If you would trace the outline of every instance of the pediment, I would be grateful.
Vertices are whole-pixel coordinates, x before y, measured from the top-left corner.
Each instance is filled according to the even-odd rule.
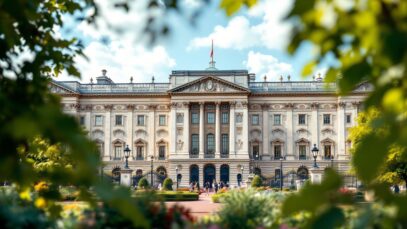
[[[170,90],[169,89],[169,93],[206,93],[204,94],[213,93],[249,93],[249,90],[246,88],[228,81],[215,77],[211,76],[207,76],[187,83],[179,86]]]
[[[54,81],[52,81],[49,85],[49,90],[53,93],[58,94],[62,94],[66,95],[67,94],[72,95],[76,95],[79,93],[69,88],[63,86],[59,84]]]

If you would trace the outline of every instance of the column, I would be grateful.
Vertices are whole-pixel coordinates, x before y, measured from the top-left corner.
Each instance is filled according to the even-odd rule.
[[[200,118],[199,125],[199,158],[203,158],[204,154],[204,104],[202,101],[200,104],[200,111],[199,120]]]
[[[311,121],[312,119],[311,127],[311,131],[312,135],[311,140],[312,141],[310,147],[312,148],[314,144],[318,144],[317,145],[320,150],[320,152],[322,152],[321,148],[319,145],[319,111],[318,113],[319,104],[317,103],[312,103],[311,106],[312,110],[312,114]]]
[[[186,101],[183,105],[185,110],[184,111],[184,143],[185,149],[184,151],[187,156],[189,154],[190,146],[190,134],[189,132],[190,128],[189,123],[190,125],[189,110],[189,103],[187,102]]]
[[[104,138],[105,156],[104,154],[105,160],[111,160],[111,144],[112,146],[111,137],[112,133],[111,132],[111,110],[113,106],[111,105],[106,105],[104,106],[105,110],[105,114],[103,122],[104,128]]]
[[[337,148],[337,152],[333,152],[337,154],[337,157],[339,160],[346,159],[345,152],[345,109],[346,103],[342,102],[339,102],[338,105],[337,115],[338,121],[337,120],[338,128]]]
[[[177,125],[176,121],[176,117],[177,103],[171,103],[170,120],[171,120],[169,124],[170,124],[170,140],[171,138],[169,145],[170,149],[169,156],[171,157],[176,154],[177,154],[176,150],[177,140],[177,130],[176,125]]]
[[[262,131],[263,150],[262,154],[264,158],[265,154],[267,156],[263,159],[267,158],[270,159],[270,155],[269,146],[270,145],[269,140],[269,127],[268,122],[269,124],[269,119],[268,108],[269,108],[268,104],[262,104],[262,111],[263,109],[262,118],[262,122],[263,126]]]
[[[127,140],[126,144],[128,144],[130,149],[131,149],[131,154],[129,158],[129,162],[130,160],[131,162],[136,154],[133,141],[133,113],[134,105],[127,105],[127,116],[125,120],[123,120],[123,121],[126,126]]]
[[[220,102],[216,102],[215,125],[215,156],[216,158],[220,158],[220,137],[221,139],[220,132]]]
[[[287,120],[287,148],[286,155],[287,160],[293,160],[299,156],[294,154],[296,154],[293,129],[293,104],[291,103],[289,103],[285,105],[287,110],[286,112]]]
[[[229,154],[231,158],[231,155],[235,155],[236,157],[235,142],[236,142],[235,137],[235,102],[231,102],[230,105],[230,118],[229,129],[230,127],[229,133],[230,137],[229,138]]]
[[[148,126],[147,125],[148,133],[148,143],[149,153],[148,157],[151,156],[155,156],[155,116],[155,110],[156,106],[154,105],[150,105],[149,108],[148,118],[146,123]],[[152,160],[149,158],[148,158],[148,159]]]
[[[241,153],[242,153],[241,157],[244,158],[249,159],[249,155],[248,151],[249,147],[248,145],[249,137],[248,130],[249,126],[248,121],[249,121],[248,112],[248,105],[247,101],[242,103],[243,107],[243,122],[242,131],[243,141]]]

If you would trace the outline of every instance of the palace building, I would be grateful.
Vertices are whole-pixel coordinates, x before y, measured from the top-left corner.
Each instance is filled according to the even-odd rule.
[[[284,176],[284,186],[292,185],[296,179],[307,179],[313,164],[311,149],[315,143],[319,150],[317,161],[320,167],[332,166],[343,174],[349,170],[349,149],[352,143],[347,140],[348,128],[354,126],[362,101],[371,89],[369,84],[362,84],[349,95],[345,97],[338,96],[336,83],[323,83],[321,77],[308,81],[291,81],[289,76],[276,82],[255,81],[255,75],[245,70],[218,70],[213,66],[205,70],[192,70],[172,71],[169,77],[169,82],[156,83],[153,78],[151,83],[133,83],[131,78],[129,83],[115,83],[107,75],[106,69],[95,81],[88,84],[71,81],[53,81],[50,86],[52,92],[61,95],[63,111],[77,117],[80,123],[89,132],[89,137],[97,143],[104,162],[103,171],[117,179],[120,169],[124,167],[124,150],[127,145],[131,151],[128,164],[133,171],[134,182],[146,175],[149,182],[152,174],[155,185],[166,177],[172,178],[175,184],[178,178],[179,186],[188,186],[191,182],[222,181],[236,187],[251,174],[259,174],[272,185],[279,181],[281,168]]]

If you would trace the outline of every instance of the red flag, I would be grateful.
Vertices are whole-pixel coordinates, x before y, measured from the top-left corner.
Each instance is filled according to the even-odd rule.
[[[214,52],[213,51],[213,38],[212,41],[212,45],[210,54],[211,60],[213,60],[213,56]]]

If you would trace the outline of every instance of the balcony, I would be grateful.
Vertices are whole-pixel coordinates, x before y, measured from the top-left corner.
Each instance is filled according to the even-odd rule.
[[[113,157],[112,160],[117,161],[119,161],[123,159],[119,157],[118,157]]]
[[[199,158],[199,154],[197,153],[190,153],[189,156],[189,158]]]
[[[299,155],[299,158],[297,159],[302,160],[307,160],[307,159],[306,155]]]
[[[221,153],[220,156],[222,158],[229,158],[229,153]]]
[[[138,156],[134,158],[136,159],[134,160],[144,160],[144,157],[140,156]]]
[[[215,154],[213,153],[205,153],[204,156],[204,158],[215,158]]]
[[[164,156],[160,156],[156,159],[161,160],[166,160],[166,157]]]

